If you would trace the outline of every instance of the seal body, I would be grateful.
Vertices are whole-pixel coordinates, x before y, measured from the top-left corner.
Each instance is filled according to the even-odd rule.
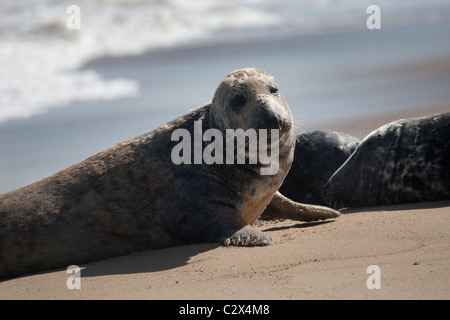
[[[426,117],[400,120],[387,124],[374,131],[363,140],[358,148],[330,179],[325,188],[327,203],[334,208],[353,207],[428,201],[434,201],[450,199],[450,112]]]
[[[329,130],[317,130],[310,132],[302,133],[297,136],[293,163],[289,172],[279,190],[283,195],[295,201],[300,202],[321,205],[327,205],[323,195],[324,188],[328,180],[356,149],[359,146],[360,140],[348,134]]]
[[[260,70],[249,68],[231,72],[218,86],[212,102],[194,109],[149,133],[118,144],[81,162],[38,182],[0,196],[0,278],[55,268],[64,267],[150,248],[154,249],[187,243],[210,241],[231,245],[264,245],[270,242],[270,237],[248,225],[256,220],[272,198],[290,169],[294,151],[295,139],[291,112],[273,77]],[[214,128],[225,135],[227,129],[275,129],[280,131],[277,145],[268,145],[268,150],[276,147],[279,154],[276,174],[262,175],[261,170],[269,165],[260,162],[243,164],[189,163],[173,164],[172,151],[180,141],[173,141],[172,133],[177,129],[182,129],[194,136],[195,124],[201,120],[203,129]],[[202,141],[204,148],[208,141]]]

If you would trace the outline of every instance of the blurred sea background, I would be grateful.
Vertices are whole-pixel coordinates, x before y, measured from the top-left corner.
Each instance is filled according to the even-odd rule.
[[[265,70],[276,78],[298,125],[305,130],[339,128],[362,138],[373,128],[376,118],[387,119],[386,115],[399,115],[450,111],[450,0],[277,0],[214,1],[210,0],[91,0],[81,1],[49,0],[0,1],[0,194],[38,180],[78,162],[119,142],[133,138],[211,100],[218,84],[225,75],[238,68],[255,67]],[[369,30],[365,22],[372,15],[366,11],[371,4],[381,8],[381,29]],[[71,4],[80,7],[81,29],[68,29],[66,23],[74,12],[66,12]]]

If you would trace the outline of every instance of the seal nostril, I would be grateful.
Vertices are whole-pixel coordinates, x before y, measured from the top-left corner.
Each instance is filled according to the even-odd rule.
[[[280,127],[280,120],[278,115],[266,109],[263,109],[262,119],[264,124],[265,129],[279,129]]]

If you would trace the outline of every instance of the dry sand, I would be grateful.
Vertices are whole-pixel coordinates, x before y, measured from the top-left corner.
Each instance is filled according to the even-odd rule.
[[[333,221],[317,223],[304,223],[286,220],[267,223],[257,226],[273,237],[273,243],[266,247],[245,248],[223,247],[213,244],[190,245],[133,254],[92,263],[81,267],[81,289],[68,290],[66,283],[69,276],[64,269],[0,282],[0,299],[327,299],[450,299],[450,201],[437,202],[355,209]],[[367,280],[372,274],[367,272],[367,268],[372,265],[380,266],[380,289],[368,289]]]

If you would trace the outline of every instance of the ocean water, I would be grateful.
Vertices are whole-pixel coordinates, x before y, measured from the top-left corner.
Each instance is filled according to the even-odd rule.
[[[360,28],[365,25],[366,8],[375,1],[357,0],[240,0],[217,1],[209,0],[87,0],[81,1],[67,0],[22,0],[18,1],[0,1],[0,113],[0,123],[15,118],[22,118],[45,112],[50,108],[69,105],[74,102],[113,99],[141,95],[140,84],[135,78],[104,78],[94,70],[80,68],[93,59],[110,56],[116,57],[141,54],[150,50],[216,43],[242,42],[260,37],[323,33],[338,30]],[[450,18],[450,2],[446,0],[376,0],[376,4],[382,8],[383,23],[408,25],[420,21],[432,21]],[[70,5],[77,5],[80,10],[80,29],[68,29],[67,20],[72,21],[74,13],[66,11]]]

